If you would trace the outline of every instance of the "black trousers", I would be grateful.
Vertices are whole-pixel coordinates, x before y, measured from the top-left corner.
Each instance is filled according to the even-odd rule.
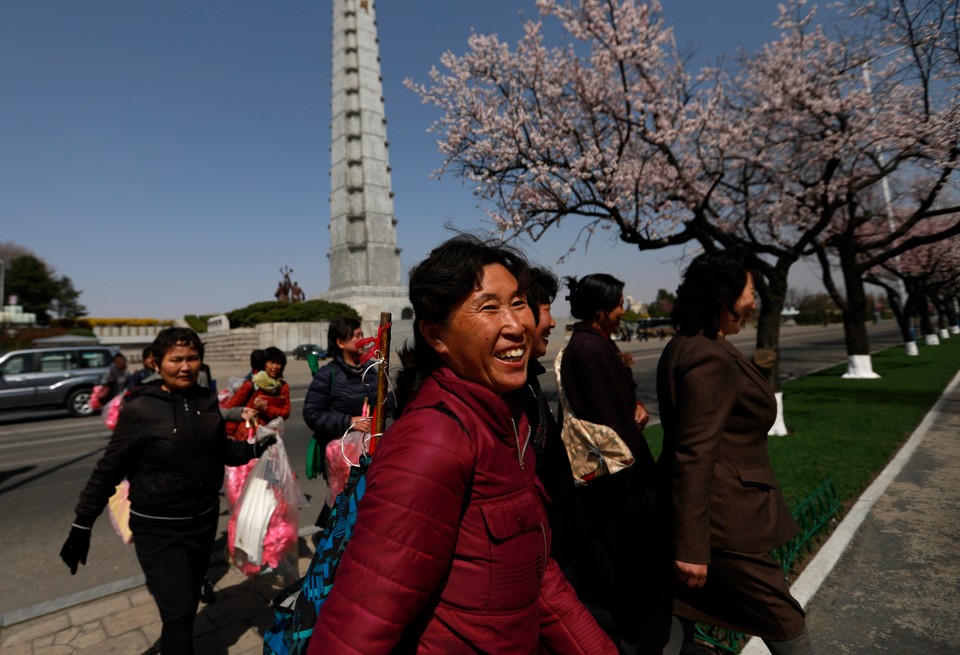
[[[201,585],[208,566],[218,523],[218,508],[214,507],[202,516],[180,520],[166,520],[148,519],[131,513],[130,522],[137,556],[146,578],[147,587],[156,602],[163,624],[160,643],[162,654],[191,655],[193,651],[193,624],[199,604]]]
[[[658,596],[655,592],[657,554],[652,502],[634,471],[630,469],[599,479],[590,484],[576,489],[580,513],[580,533],[577,553],[573,563],[573,585],[580,598],[604,630],[616,641],[622,638],[630,642],[636,641],[647,618],[653,613]]]

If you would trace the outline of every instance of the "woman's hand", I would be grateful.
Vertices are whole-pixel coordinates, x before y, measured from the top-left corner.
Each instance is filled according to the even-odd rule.
[[[691,588],[704,587],[707,577],[708,565],[704,564],[695,564],[676,560],[674,563],[674,569],[679,581]]]
[[[370,432],[372,429],[372,421],[370,417],[356,416],[351,419],[351,430],[363,432]]]
[[[268,405],[267,400],[259,396],[253,400],[252,407],[258,414],[263,412],[267,409]]]
[[[635,422],[642,430],[646,425],[650,419],[649,413],[643,404],[638,401],[635,410]]]
[[[258,413],[256,409],[249,407],[244,407],[241,412],[241,419],[246,422],[252,421],[256,419],[258,415]]]
[[[632,354],[623,352],[618,352],[619,356],[622,362],[627,368],[631,368],[634,363],[634,358]]]

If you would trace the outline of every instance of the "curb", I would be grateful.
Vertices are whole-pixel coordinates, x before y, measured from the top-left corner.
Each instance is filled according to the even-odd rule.
[[[960,384],[960,371],[952,379],[934,405],[908,439],[878,476],[855,502],[843,520],[790,588],[791,593],[804,608],[813,597],[835,566],[872,508],[899,474],[940,415],[946,402]],[[740,655],[769,655],[770,651],[759,637],[752,637],[741,651]]]
[[[8,612],[0,615],[0,628],[6,628],[33,619],[122,592],[137,588],[145,584],[145,577],[142,573],[134,576],[89,589],[24,608]]]

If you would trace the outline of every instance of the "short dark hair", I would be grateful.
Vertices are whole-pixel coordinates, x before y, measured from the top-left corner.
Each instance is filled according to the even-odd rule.
[[[261,349],[253,349],[250,354],[250,364],[251,370],[258,371],[262,371],[267,360],[266,359],[265,350]]]
[[[361,327],[360,321],[351,317],[340,317],[331,321],[328,330],[327,338],[328,346],[328,355],[332,357],[336,355],[342,355],[342,348],[337,344],[337,340],[348,341],[356,329]]]
[[[611,311],[621,303],[623,295],[624,282],[611,275],[604,273],[594,273],[582,277],[578,280],[569,276],[564,278],[570,293],[566,298],[570,302],[571,314],[574,318],[585,321],[594,319],[600,311]]]
[[[560,282],[556,275],[550,270],[541,266],[530,267],[527,288],[527,302],[533,312],[535,323],[539,323],[539,315],[540,305],[551,305],[560,289]]]
[[[160,331],[151,346],[151,348],[157,357],[162,361],[166,354],[173,348],[177,346],[191,347],[195,349],[202,360],[204,355],[204,346],[198,335],[192,329],[181,327],[171,327]]]
[[[156,356],[152,346],[148,345],[149,346],[144,347],[142,351],[142,362],[152,355]]]
[[[270,346],[264,350],[265,360],[267,362],[277,363],[281,365],[281,374],[282,374],[287,362],[287,358],[283,351],[278,348]]]
[[[482,283],[485,267],[494,264],[503,265],[517,281],[519,292],[525,296],[527,292],[529,266],[523,253],[497,239],[483,239],[470,234],[460,234],[435,247],[425,259],[412,269],[409,276],[409,297],[414,310],[414,346],[407,345],[399,352],[403,367],[397,378],[398,404],[401,408],[411,399],[427,375],[442,364],[440,357],[427,342],[421,330],[422,321],[429,321],[443,325],[447,323],[452,312]]]
[[[732,248],[725,250],[701,254],[690,263],[677,290],[671,318],[677,333],[689,336],[702,332],[707,338],[716,339],[720,328],[720,312],[725,309],[731,312],[747,283],[748,272],[756,278],[756,262],[745,248]]]

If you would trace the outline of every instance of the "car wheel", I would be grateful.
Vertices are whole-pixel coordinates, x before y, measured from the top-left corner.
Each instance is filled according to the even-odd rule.
[[[73,390],[67,397],[66,408],[72,416],[90,416],[96,412],[90,405],[90,400],[92,389],[86,387]]]

